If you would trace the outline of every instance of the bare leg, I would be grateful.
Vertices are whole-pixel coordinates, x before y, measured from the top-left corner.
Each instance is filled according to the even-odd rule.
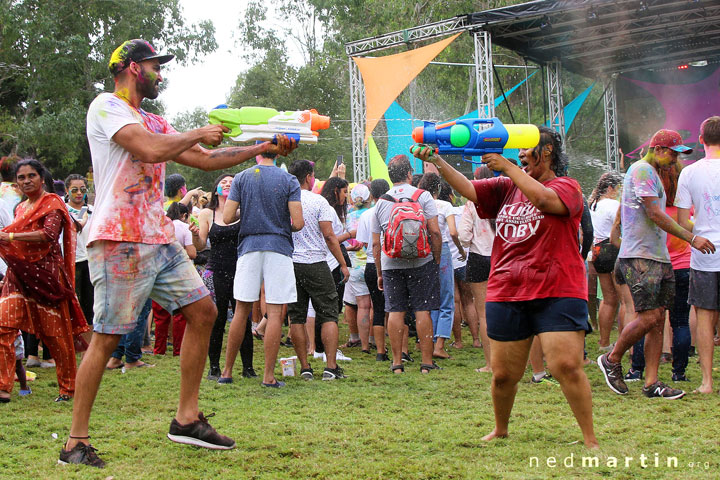
[[[616,342],[613,351],[609,353],[607,358],[610,362],[615,363],[621,362],[623,354],[627,351],[654,326],[661,322],[663,309],[659,308],[657,309],[640,312],[636,313],[636,319],[626,325]],[[653,347],[651,344],[651,352]]]
[[[533,373],[534,374],[538,374],[541,372],[545,371],[543,351],[542,345],[539,337],[534,335],[533,339],[529,359]]]
[[[619,323],[618,328],[618,337],[621,335],[625,327],[635,320],[636,314],[632,297],[629,287],[626,284],[622,285],[615,283],[621,304],[620,312],[618,318]]]
[[[418,337],[420,341],[421,356],[423,364],[431,364],[433,356],[433,337],[432,320],[429,311],[419,311],[415,313],[416,319],[416,326]],[[442,339],[438,338],[438,342]]]
[[[293,346],[302,369],[310,368],[308,360],[307,336],[305,324],[290,324],[290,330],[293,340]],[[314,329],[313,334],[314,336]]]
[[[280,344],[280,340],[282,335],[283,309],[283,305],[266,303],[268,321],[264,338],[264,349],[265,359],[263,383],[275,383],[274,371]]]
[[[377,353],[380,354],[386,353],[385,326],[375,326],[375,324],[372,328],[376,346],[377,346]]]
[[[594,330],[598,330],[598,304],[597,291],[598,275],[595,269],[593,262],[588,262],[588,309],[590,320]]]
[[[77,373],[70,436],[75,437],[88,437],[90,416],[93,404],[95,400],[108,359],[119,343],[121,335],[101,334],[103,333],[94,333]],[[89,444],[89,439],[83,438],[69,438],[64,449],[69,450],[79,443]]]
[[[345,307],[344,318],[348,325],[349,332],[352,338],[355,336],[359,336],[358,327],[358,307],[356,306],[346,304]]]
[[[402,360],[403,344],[405,344],[407,349],[407,328],[404,322],[405,312],[390,312],[388,320],[388,331],[392,353],[393,365],[402,365]],[[396,371],[396,373],[401,373],[400,371]],[[432,336],[432,330],[430,334]]]
[[[357,313],[357,323],[358,331],[361,342],[361,346],[362,350],[367,351],[370,347],[369,340],[371,325],[371,320],[370,316],[371,308],[371,302],[369,294],[356,297],[358,306]],[[377,342],[381,340],[376,340]]]
[[[473,347],[480,347],[481,343],[480,334],[479,316],[475,305],[471,288],[469,283],[463,282],[459,282],[459,290],[462,307],[463,315],[469,328],[473,341]]]
[[[666,311],[666,315],[664,320],[663,335],[662,354],[668,354],[672,353],[672,341],[673,337],[672,330],[669,320],[669,312]]]
[[[492,343],[487,334],[487,328],[485,308],[485,301],[487,289],[487,282],[482,282],[480,283],[470,283],[471,288],[473,295],[473,299],[478,316],[479,327],[479,331],[482,342],[483,351],[487,367],[492,365],[491,358],[491,347]]]
[[[517,385],[522,377],[525,370],[532,341],[532,337],[524,340],[509,342],[500,342],[491,340],[492,344],[493,357],[491,358],[493,375],[491,385],[491,389],[495,418],[495,428],[491,433],[483,437],[484,442],[508,436],[508,430],[509,420],[517,390]]]
[[[452,345],[455,348],[460,349],[463,347],[462,340],[462,330],[463,312],[461,299],[457,281],[455,281],[454,290],[454,314],[452,330],[454,341]]]
[[[584,332],[551,332],[541,333],[538,337],[546,354],[549,367],[558,381],[581,429],[585,445],[589,448],[598,448],[598,442],[594,433],[592,413],[592,398],[590,384],[584,371],[583,362]]]
[[[618,308],[619,299],[610,273],[604,273],[599,275],[603,298],[598,314],[598,319],[600,334],[598,342],[600,347],[607,347],[610,343],[610,335]]]
[[[712,367],[714,348],[714,343],[713,339],[718,317],[718,312],[714,310],[696,308],[697,314],[697,333],[696,342],[700,363],[702,375],[702,384],[695,390],[699,393],[709,394],[713,392]]]
[[[316,349],[315,336],[315,326],[316,318],[308,316],[306,319],[305,328],[306,329],[305,336],[306,340],[304,345],[308,353],[314,353]],[[293,340],[293,345],[295,345],[295,338],[296,337],[292,336]]]
[[[407,353],[409,353],[409,326],[403,323],[404,327],[402,341],[402,352]],[[388,317],[388,321],[389,323],[389,319]],[[404,319],[403,317],[403,321],[404,323]]]
[[[222,374],[222,378],[231,378],[234,364],[245,334],[247,318],[252,308],[253,302],[246,302],[236,301],[236,306],[235,310],[228,334],[227,341],[225,365]]]
[[[338,343],[338,336],[339,334],[337,322],[329,321],[331,322],[326,322],[321,325],[321,335],[326,355],[326,361],[328,368],[334,369],[337,367],[336,358]]]
[[[665,315],[664,309],[658,309],[659,311],[656,316],[655,321],[645,335],[644,352],[645,362],[646,366],[645,371],[645,387],[649,386],[658,381],[658,371],[660,359],[662,351],[663,331]]]

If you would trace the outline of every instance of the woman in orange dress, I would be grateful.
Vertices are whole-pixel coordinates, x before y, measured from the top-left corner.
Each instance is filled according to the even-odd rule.
[[[76,364],[74,338],[89,329],[74,291],[74,262],[76,235],[76,227],[60,197],[43,189],[44,166],[36,160],[28,159],[18,162],[16,174],[17,183],[27,199],[17,206],[13,223],[0,231],[0,256],[9,266],[0,296],[0,402],[8,403],[13,386],[15,358],[13,343],[19,329],[32,333],[45,343],[55,360],[59,391],[56,401],[68,401],[74,395]],[[63,241],[62,251],[59,241]]]

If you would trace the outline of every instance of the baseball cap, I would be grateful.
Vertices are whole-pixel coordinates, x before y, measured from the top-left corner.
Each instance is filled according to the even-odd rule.
[[[112,54],[108,66],[109,70],[113,75],[117,75],[129,66],[131,62],[139,62],[152,59],[158,59],[160,64],[165,64],[174,58],[174,55],[159,55],[150,43],[141,39],[134,39],[126,41],[117,48]]]
[[[358,184],[351,190],[351,199],[354,204],[358,199],[362,199],[363,202],[365,202],[369,199],[370,195],[369,189],[366,185],[362,184]]]
[[[692,153],[693,149],[682,144],[682,138],[680,134],[674,130],[662,129],[654,134],[650,142],[650,148],[657,146],[665,147],[677,152],[685,154],[689,154]]]

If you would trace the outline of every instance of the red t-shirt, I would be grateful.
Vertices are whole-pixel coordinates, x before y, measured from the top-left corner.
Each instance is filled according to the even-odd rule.
[[[669,234],[668,233],[666,241],[673,269],[675,270],[682,269],[689,269],[690,267],[691,248],[689,243],[684,240]],[[677,207],[673,206],[666,206],[666,212],[673,220],[677,221],[678,217],[677,212]]]
[[[561,216],[540,212],[508,177],[472,181],[477,195],[476,211],[481,218],[496,218],[496,233],[491,256],[491,269],[487,290],[486,301],[520,301],[556,297],[567,297],[587,300],[587,281],[584,263],[579,252],[578,230],[583,210],[583,200],[580,186],[576,180],[568,177],[560,177],[547,181],[542,185],[555,191],[569,211],[569,216]]]

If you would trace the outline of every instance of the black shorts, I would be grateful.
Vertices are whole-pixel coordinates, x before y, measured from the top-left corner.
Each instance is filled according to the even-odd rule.
[[[488,281],[491,267],[491,256],[483,256],[476,253],[470,252],[468,256],[468,259],[465,271],[465,281],[472,283],[479,283]]]
[[[720,310],[720,272],[711,272],[695,270],[691,268],[689,275],[689,288],[688,303],[696,307],[708,310]]]
[[[671,309],[674,303],[675,287],[675,277],[671,264],[643,258],[617,258],[614,274],[616,282],[620,285],[627,284],[631,292],[636,313],[661,308]]]
[[[288,305],[288,314],[291,324],[305,324],[307,320],[308,305],[310,298],[316,313],[316,325],[332,321],[337,323],[339,314],[338,303],[338,295],[333,277],[326,261],[309,264],[293,263],[296,282],[297,296],[297,301]]]
[[[383,270],[382,274],[385,299],[385,312],[412,312],[438,310],[440,305],[439,294],[440,289],[439,270],[439,265],[432,260],[417,268]]]
[[[454,278],[456,282],[463,282],[465,281],[466,273],[466,265],[462,266],[454,269]]]
[[[593,264],[597,273],[602,274],[611,273],[613,272],[617,257],[619,253],[619,249],[610,243],[610,241],[606,239],[598,243],[592,247],[593,259]]]
[[[526,339],[534,335],[547,332],[582,331],[589,333],[591,329],[588,320],[588,314],[587,301],[583,299],[561,297],[511,302],[486,302],[486,310],[487,332],[490,338],[497,341],[517,341]]]

